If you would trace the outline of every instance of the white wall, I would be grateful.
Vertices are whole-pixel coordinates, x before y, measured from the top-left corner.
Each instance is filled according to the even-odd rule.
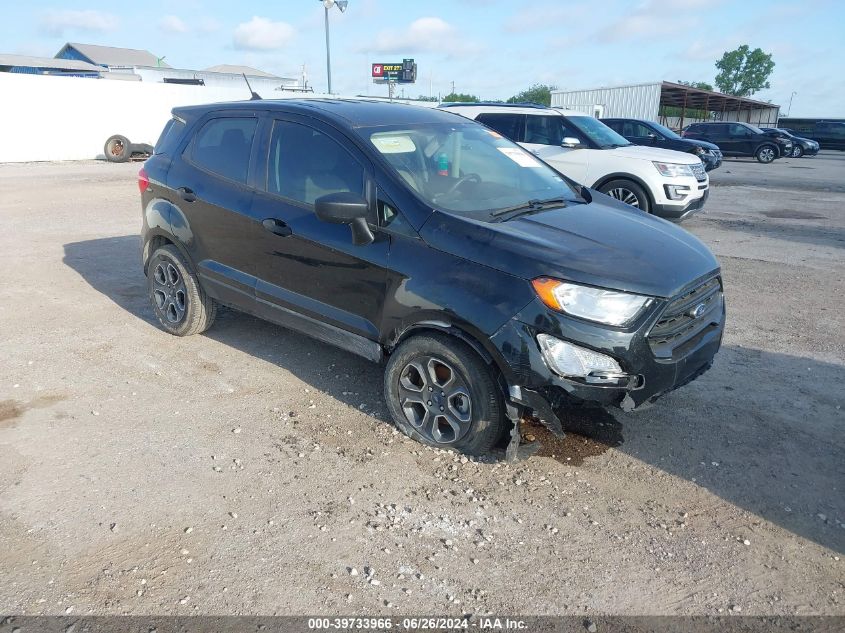
[[[567,107],[578,110],[585,110],[592,115],[594,106],[602,106],[601,117],[626,117],[656,120],[659,107],[661,83],[649,83],[636,85],[573,91],[560,90],[551,92],[551,105]]]
[[[9,73],[0,73],[0,162],[16,162],[89,159],[103,157],[103,147],[107,137],[120,133],[134,143],[155,143],[173,108],[177,106],[248,99],[249,95],[245,85],[228,88],[204,86],[188,86],[158,83],[131,82]],[[302,97],[296,93],[277,94],[273,97]]]

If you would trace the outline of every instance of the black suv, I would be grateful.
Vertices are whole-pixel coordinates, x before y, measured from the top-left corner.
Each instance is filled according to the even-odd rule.
[[[502,135],[448,111],[368,101],[311,99],[231,103],[176,108],[139,176],[143,212],[142,260],[153,310],[166,331],[182,337],[209,329],[219,303],[254,314],[386,365],[384,387],[387,406],[399,430],[431,445],[482,455],[507,442],[507,430],[525,414],[537,416],[555,432],[562,433],[557,406],[589,403],[634,408],[694,379],[710,366],[721,342],[725,315],[719,266],[706,246],[683,229],[572,182]],[[507,454],[514,457],[520,434],[512,432]]]
[[[625,118],[608,118],[599,120],[634,144],[657,147],[666,149],[691,153],[699,157],[708,172],[717,168],[722,164],[722,153],[717,145],[700,139],[684,138],[668,128],[658,123],[645,120]]]
[[[776,133],[765,132],[759,128],[749,124],[740,122],[708,122],[692,124],[685,128],[683,136],[691,139],[704,140],[717,144],[724,156],[747,157],[755,157],[760,163],[770,163],[778,158],[790,156],[793,148],[790,140]]]

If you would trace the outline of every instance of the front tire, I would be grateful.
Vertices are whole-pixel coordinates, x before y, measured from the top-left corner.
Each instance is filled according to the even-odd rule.
[[[398,429],[411,438],[434,447],[450,449],[477,456],[488,454],[505,433],[506,423],[502,398],[491,368],[465,343],[453,337],[432,333],[413,336],[399,345],[390,357],[385,370],[384,389],[387,406]]]
[[[778,154],[777,150],[774,146],[768,145],[763,145],[756,151],[755,156],[758,162],[765,164],[771,163],[777,158]]]
[[[791,156],[794,158],[799,158],[803,157],[804,153],[803,147],[799,145],[795,145],[792,152]]]
[[[644,189],[636,183],[629,180],[620,179],[618,180],[613,180],[601,186],[598,190],[608,195],[613,198],[637,208],[647,213],[650,213],[650,201]]]
[[[164,329],[175,336],[189,336],[203,332],[211,326],[216,316],[217,305],[204,291],[199,284],[196,276],[183,256],[174,245],[166,245],[157,249],[152,255],[148,268],[148,293],[155,314]]]

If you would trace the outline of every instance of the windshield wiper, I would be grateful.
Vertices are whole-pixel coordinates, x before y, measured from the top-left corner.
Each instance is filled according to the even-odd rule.
[[[513,213],[512,217],[545,210],[550,208],[559,207],[565,207],[570,200],[562,197],[557,197],[542,200],[538,199],[529,200],[525,203],[501,209],[491,213],[492,217],[501,217]]]

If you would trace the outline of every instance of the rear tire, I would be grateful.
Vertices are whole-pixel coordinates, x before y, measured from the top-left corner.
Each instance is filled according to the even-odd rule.
[[[428,445],[445,449],[452,449],[471,455],[479,456],[488,454],[503,436],[507,425],[502,398],[492,370],[471,347],[457,338],[435,333],[427,333],[411,337],[399,345],[390,357],[385,370],[384,389],[387,407],[398,429],[411,438]]]
[[[129,141],[125,136],[119,135],[113,135],[107,139],[104,145],[104,155],[108,161],[121,163],[126,162],[131,158],[131,145]]]
[[[183,256],[174,245],[166,245],[157,249],[152,255],[148,268],[148,293],[154,311],[163,328],[168,332],[176,336],[189,336],[203,332],[211,326],[216,316],[217,304],[205,292],[199,284],[196,276]]]
[[[767,164],[773,162],[778,156],[778,151],[773,145],[763,145],[756,150],[755,157],[760,163]]]
[[[597,190],[608,195],[613,198],[640,209],[648,214],[650,211],[650,201],[644,189],[639,185],[631,180],[621,179],[617,179],[604,184]]]

